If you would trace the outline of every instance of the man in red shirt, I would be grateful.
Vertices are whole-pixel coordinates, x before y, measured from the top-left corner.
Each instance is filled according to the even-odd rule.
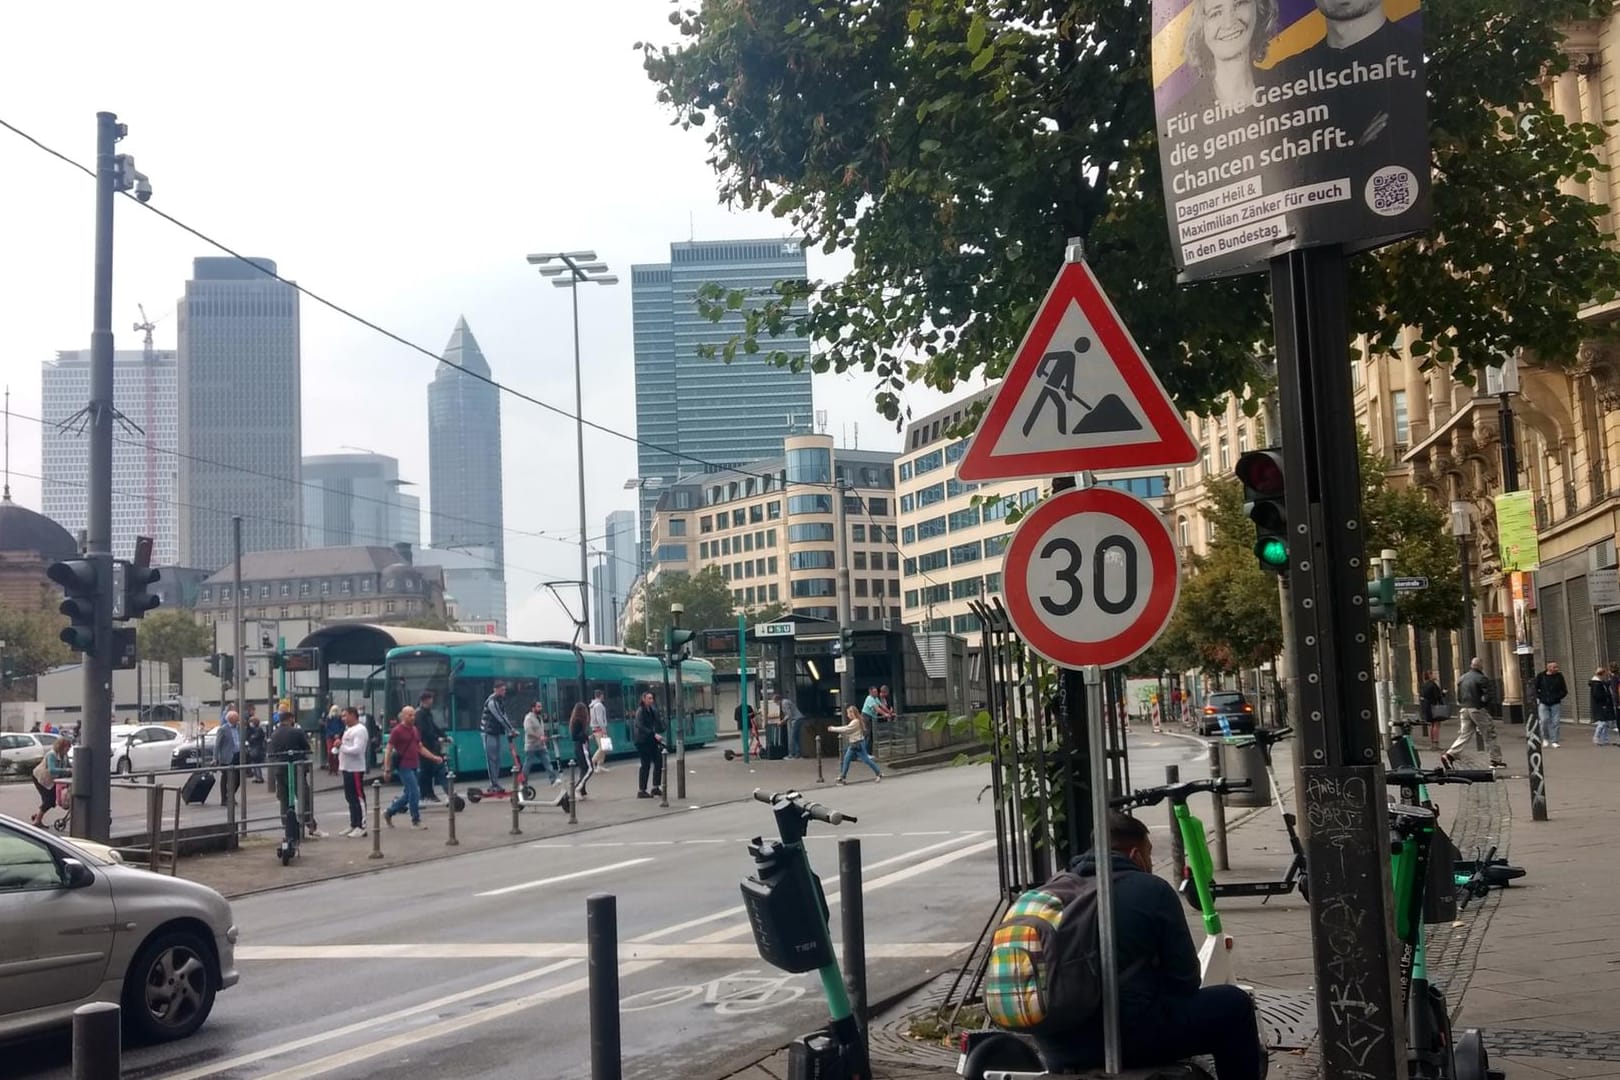
[[[424,747],[415,725],[416,709],[407,705],[400,712],[398,722],[391,730],[383,765],[383,780],[387,783],[392,771],[397,768],[403,789],[384,814],[384,820],[392,828],[392,817],[403,809],[409,809],[412,829],[425,829],[420,819],[420,791],[418,770],[423,759],[433,764],[441,763],[443,758]]]

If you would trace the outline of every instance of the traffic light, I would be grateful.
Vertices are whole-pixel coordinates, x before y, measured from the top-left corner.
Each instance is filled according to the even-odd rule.
[[[1245,512],[1256,527],[1254,553],[1262,568],[1281,574],[1286,572],[1289,560],[1287,519],[1285,498],[1286,480],[1281,451],[1275,448],[1245,452],[1236,462],[1235,475],[1244,488]]]
[[[74,651],[93,656],[97,645],[95,634],[98,583],[95,563],[88,559],[76,559],[55,563],[47,569],[47,576],[64,589],[64,599],[58,610],[69,618],[70,624],[60,632],[59,638]]]
[[[160,579],[159,570],[150,567],[153,545],[152,537],[136,537],[135,559],[125,567],[123,610],[125,619],[142,619],[145,613],[158,607],[161,602],[160,597],[151,591],[151,585]]]
[[[1371,620],[1392,623],[1397,621],[1396,580],[1392,575],[1367,580],[1367,591],[1369,615]]]
[[[691,657],[691,643],[697,635],[695,630],[671,626],[666,628],[665,635],[665,652],[670,663],[678,663]]]
[[[234,657],[229,654],[221,653],[216,653],[207,658],[205,664],[205,669],[207,673],[221,680],[224,687],[228,688],[233,685],[234,677]]]

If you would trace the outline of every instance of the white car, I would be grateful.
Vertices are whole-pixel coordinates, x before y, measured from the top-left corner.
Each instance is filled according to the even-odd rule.
[[[44,757],[47,750],[54,742],[56,735],[39,733],[8,733],[0,733],[0,773],[26,772],[30,770]]]
[[[189,1036],[208,1018],[217,993],[238,982],[234,951],[237,935],[229,903],[215,891],[197,883],[121,864],[99,845],[79,845],[0,814],[0,1042],[70,1024],[73,1010],[84,1003],[120,1003],[127,1032],[140,1041],[164,1041]]]
[[[111,754],[112,772],[119,774],[129,774],[133,772],[165,770],[170,768],[175,749],[180,745],[179,733],[174,729],[160,724],[140,724],[136,725],[114,725],[111,729]],[[70,754],[70,764],[78,749],[76,744]]]

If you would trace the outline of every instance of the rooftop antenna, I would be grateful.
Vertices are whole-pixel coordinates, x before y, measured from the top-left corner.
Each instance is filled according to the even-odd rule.
[[[854,442],[853,449],[859,450],[859,426],[858,422],[853,422],[853,438]]]
[[[4,454],[4,481],[3,494],[0,494],[0,502],[8,504],[12,502],[9,481],[10,474],[9,467],[9,448],[10,444],[9,435],[10,429],[9,392],[9,385],[6,385],[4,393],[4,439],[5,443]]]

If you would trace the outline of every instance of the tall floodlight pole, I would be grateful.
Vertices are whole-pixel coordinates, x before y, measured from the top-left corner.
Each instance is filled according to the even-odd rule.
[[[606,264],[598,261],[595,251],[536,253],[527,256],[527,262],[538,267],[542,276],[550,278],[554,287],[572,289],[572,310],[576,409],[575,413],[578,469],[580,575],[582,632],[586,643],[590,643],[589,555],[583,437],[584,433],[578,299],[579,286],[586,284],[612,285],[617,283],[618,277],[607,272]]]

